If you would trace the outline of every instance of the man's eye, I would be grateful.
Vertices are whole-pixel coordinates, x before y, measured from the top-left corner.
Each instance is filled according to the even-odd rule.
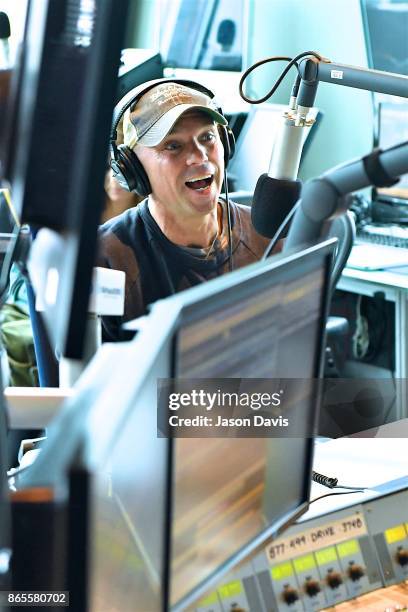
[[[202,139],[206,142],[212,142],[215,138],[215,134],[212,132],[208,132],[204,134]]]
[[[175,151],[179,149],[180,148],[180,144],[178,142],[174,142],[172,141],[170,142],[169,142],[164,145],[164,149],[170,151]]]

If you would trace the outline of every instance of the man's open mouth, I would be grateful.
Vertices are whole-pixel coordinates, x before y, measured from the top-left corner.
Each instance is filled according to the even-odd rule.
[[[189,188],[196,191],[201,191],[205,189],[210,186],[213,181],[214,177],[214,176],[210,174],[202,176],[190,180],[185,182],[185,185]]]

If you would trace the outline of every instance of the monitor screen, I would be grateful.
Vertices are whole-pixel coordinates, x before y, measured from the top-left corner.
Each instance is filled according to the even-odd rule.
[[[368,56],[371,68],[398,74],[408,75],[408,41],[407,37],[408,25],[408,3],[404,0],[361,0],[363,18],[365,22]]]
[[[377,136],[375,140],[375,145],[383,149],[396,145],[404,141],[408,141],[408,127],[406,119],[408,115],[408,100],[399,100],[398,98],[379,99],[377,107]],[[392,204],[404,204],[407,206],[406,215],[400,220],[408,224],[408,174],[404,174],[400,179],[396,185],[388,188],[377,188],[375,197],[380,200]]]
[[[287,379],[309,379],[304,398],[296,398],[296,410],[305,438],[241,438],[177,439],[174,452],[172,492],[171,589],[171,602],[177,610],[183,610],[196,596],[202,584],[214,579],[228,565],[231,555],[235,558],[261,535],[274,535],[307,507],[312,455],[311,425],[315,417],[315,384],[319,374],[323,329],[325,318],[327,269],[322,251],[293,261],[284,261],[272,269],[236,284],[215,297],[211,296],[184,307],[175,339],[175,373],[178,378],[199,379],[237,379],[236,389],[243,389],[240,379],[279,379],[283,387]],[[255,380],[250,387],[259,390],[260,384]],[[298,468],[291,470],[284,469],[289,463]]]
[[[23,48],[15,72],[6,122],[4,176],[11,185],[12,200],[21,222],[37,228],[47,227],[54,232],[53,240],[40,246],[34,241],[31,253],[37,252],[38,276],[45,285],[45,305],[44,318],[53,344],[60,354],[77,359],[82,357],[92,271],[95,256],[96,234],[104,200],[104,184],[111,120],[115,99],[121,46],[124,38],[128,1],[102,0],[29,0]]]
[[[408,2],[404,0],[361,0],[362,14],[369,67],[378,70],[404,75],[408,75]],[[385,149],[408,139],[408,130],[406,126],[406,118],[408,110],[408,99],[382,94],[374,94],[374,100],[376,119],[374,127],[374,145]],[[373,199],[396,205],[408,205],[408,175],[404,175],[394,187],[373,190]],[[408,208],[406,214],[401,210],[401,221],[408,224]]]

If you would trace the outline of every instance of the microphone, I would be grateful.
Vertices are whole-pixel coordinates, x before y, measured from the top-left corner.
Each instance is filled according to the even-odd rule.
[[[305,89],[302,82],[299,89],[300,79],[297,79],[292,91],[289,110],[284,113],[278,129],[272,152],[268,173],[262,174],[257,181],[251,211],[252,224],[258,233],[272,239],[300,197],[302,183],[297,177],[303,146],[309,131],[314,121],[306,118],[315,98],[311,99],[309,86]],[[315,93],[318,86],[314,86]]]
[[[10,55],[9,42],[8,40],[11,34],[9,18],[5,12],[0,12],[0,69],[4,70],[10,68]]]

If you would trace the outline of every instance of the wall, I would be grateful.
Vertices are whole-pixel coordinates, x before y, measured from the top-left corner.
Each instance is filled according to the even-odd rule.
[[[128,25],[125,46],[129,48],[135,47],[138,48],[159,48],[159,30],[161,3],[160,0],[130,0],[129,6]]]

